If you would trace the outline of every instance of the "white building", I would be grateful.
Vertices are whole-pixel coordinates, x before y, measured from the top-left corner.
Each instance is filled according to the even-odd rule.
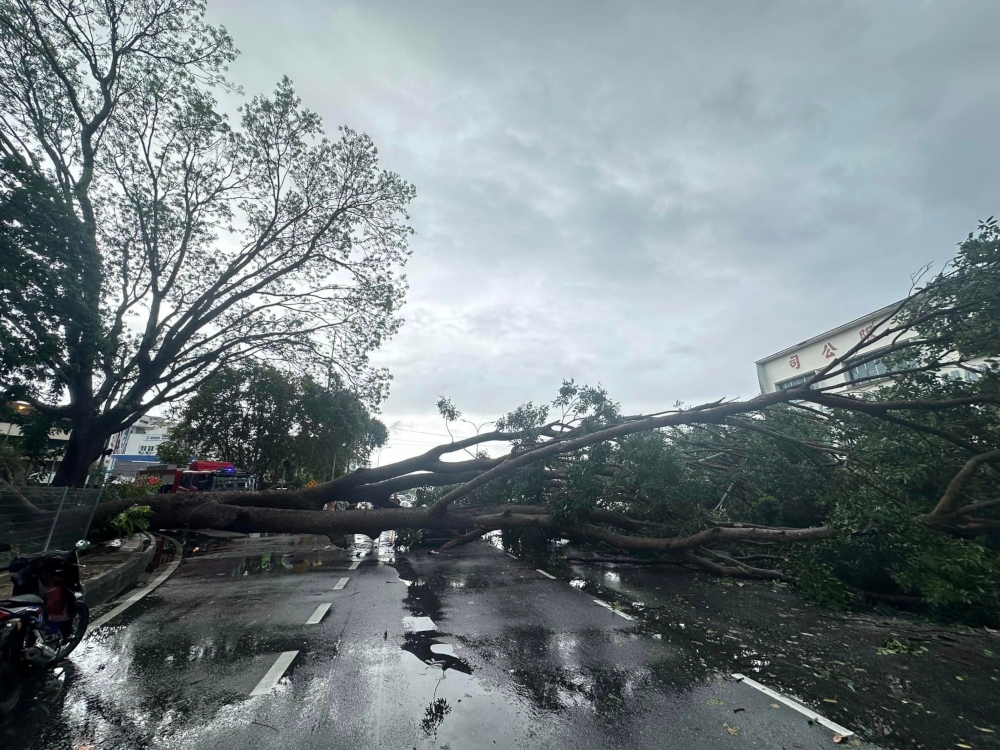
[[[108,446],[111,452],[107,468],[107,474],[124,477],[133,477],[140,470],[152,464],[160,462],[157,456],[157,449],[161,442],[169,438],[170,427],[162,417],[146,416],[139,419],[134,425],[111,437]]]
[[[761,393],[768,393],[800,386],[837,357],[842,356],[863,339],[872,328],[892,312],[898,303],[888,306],[757,361],[756,366]],[[890,370],[881,359],[877,358],[853,367],[848,367],[844,373],[827,379],[823,386],[841,384],[833,393],[854,393],[878,387],[891,376]],[[859,350],[855,356],[867,355],[889,346],[890,340],[882,339]],[[978,379],[978,375],[961,369],[953,369],[943,372],[944,376],[969,380]],[[907,332],[901,339],[914,337],[917,333]],[[837,366],[834,372],[845,368]]]

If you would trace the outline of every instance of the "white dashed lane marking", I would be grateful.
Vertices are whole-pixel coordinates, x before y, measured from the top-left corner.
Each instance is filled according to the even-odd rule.
[[[287,651],[280,654],[280,655],[274,664],[250,693],[251,696],[267,695],[277,684],[285,672],[294,660],[299,651]]]
[[[331,603],[325,603],[318,605],[313,614],[306,620],[305,624],[317,624],[321,621],[323,617],[331,607]]]
[[[333,590],[342,590],[349,581],[349,577],[340,578],[333,588]]]
[[[845,737],[854,736],[852,731],[833,722],[799,703],[767,687],[740,673],[734,673],[732,677],[752,687],[790,707],[812,720]]]
[[[349,570],[355,570],[359,567],[360,563],[360,561],[355,561],[349,566]]]
[[[556,580],[556,577],[550,574],[545,571],[540,569],[536,569],[536,573],[537,572],[548,578],[552,580]]]

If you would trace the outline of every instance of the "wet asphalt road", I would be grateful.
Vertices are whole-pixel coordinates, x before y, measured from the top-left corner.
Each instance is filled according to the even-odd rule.
[[[369,554],[352,570],[352,558],[339,551],[282,550],[244,555],[232,551],[186,560],[166,583],[84,642],[65,669],[37,680],[23,708],[0,731],[0,746],[15,748],[446,748],[802,748],[831,748],[833,732],[748,686],[713,670],[692,670],[683,646],[636,630],[634,622],[594,603],[593,597],[483,542],[445,553]],[[282,655],[297,652],[273,689],[261,684]],[[305,624],[323,604],[331,605],[318,624]]]

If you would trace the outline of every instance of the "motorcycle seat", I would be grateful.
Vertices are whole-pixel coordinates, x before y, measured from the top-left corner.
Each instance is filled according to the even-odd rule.
[[[10,603],[20,605],[43,605],[44,603],[40,597],[30,594],[24,594],[0,600],[0,605]]]

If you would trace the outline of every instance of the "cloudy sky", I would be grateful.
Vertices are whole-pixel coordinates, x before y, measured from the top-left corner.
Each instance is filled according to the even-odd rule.
[[[1000,2],[750,0],[612,3],[283,0],[209,0],[209,19],[227,26],[243,54],[231,71],[248,95],[269,90],[282,74],[290,75],[306,105],[322,115],[330,132],[342,123],[372,135],[387,167],[417,185],[409,292],[403,330],[376,358],[394,373],[391,397],[382,409],[393,436],[381,462],[417,452],[444,431],[433,404],[444,393],[471,417],[484,422],[528,400],[550,401],[563,378],[602,384],[632,412],[756,392],[755,360],[889,303],[907,291],[910,273],[928,262],[943,263],[978,220],[1000,210],[1000,172],[995,166],[1000,48],[996,43]]]

